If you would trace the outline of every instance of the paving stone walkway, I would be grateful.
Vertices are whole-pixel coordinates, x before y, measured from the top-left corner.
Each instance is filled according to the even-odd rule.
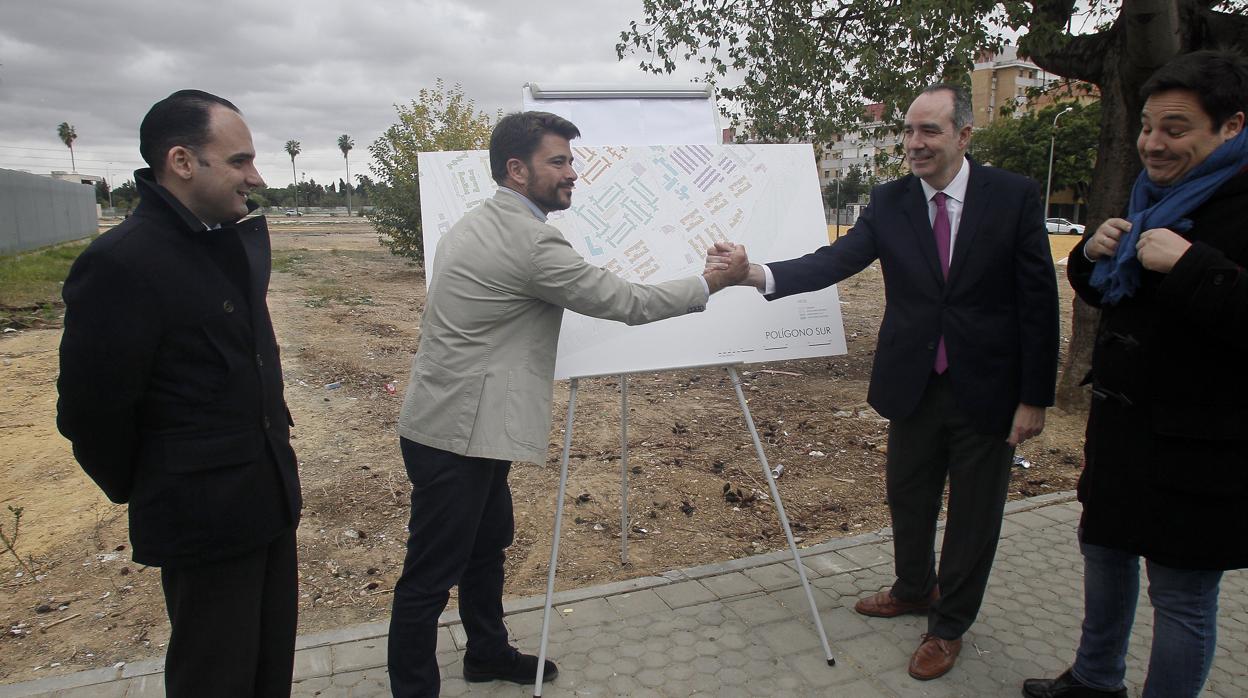
[[[852,612],[854,601],[892,582],[892,545],[888,530],[803,549],[803,560],[837,664],[827,666],[798,576],[786,551],[558,594],[548,652],[561,668],[558,678],[543,689],[544,696],[833,696],[847,698],[929,696],[1018,696],[1023,678],[1055,675],[1071,661],[1082,617],[1081,562],[1074,539],[1080,505],[1067,493],[1010,503],[984,606],[954,669],[942,679],[922,683],[909,678],[905,666],[926,624],[921,616],[876,620]],[[388,696],[385,622],[299,638],[293,695],[329,698]],[[144,698],[164,695],[160,660],[0,687],[0,698],[40,696],[63,698]],[[1205,696],[1248,696],[1248,573],[1228,572],[1222,583],[1218,651]],[[438,632],[444,696],[530,696],[532,685],[467,684],[460,678],[465,638],[456,614],[449,612]],[[507,625],[520,648],[535,654],[539,644],[543,597],[508,600]],[[1128,687],[1138,696],[1147,662],[1153,614],[1143,590],[1128,662]]]

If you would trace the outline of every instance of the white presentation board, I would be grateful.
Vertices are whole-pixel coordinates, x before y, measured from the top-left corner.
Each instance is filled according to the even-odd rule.
[[[570,210],[551,213],[549,220],[590,263],[604,267],[633,282],[653,283],[702,273],[706,247],[720,239],[745,244],[751,260],[760,263],[803,255],[828,242],[812,146],[804,145],[572,147],[579,179]],[[712,296],[704,312],[633,327],[565,312],[558,350],[556,374],[557,379],[735,363],[747,363],[843,354],[846,350],[839,302],[835,287],[767,303],[756,289],[735,286]],[[427,269],[433,269],[437,241],[461,216],[495,193],[486,151],[419,153],[421,207]]]
[[[582,135],[575,142],[584,146],[607,145],[697,144],[719,144],[722,139],[719,128],[713,90],[705,84],[667,85],[627,85],[555,84],[530,82],[523,87],[523,109],[552,112],[576,124]]]

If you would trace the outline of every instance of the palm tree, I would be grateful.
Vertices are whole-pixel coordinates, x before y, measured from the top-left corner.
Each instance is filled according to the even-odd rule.
[[[285,145],[285,150],[291,158],[292,164],[292,178],[295,194],[295,209],[297,215],[299,210],[298,203],[298,181],[295,169],[295,158],[301,151],[301,145],[299,141],[293,140],[288,140]]]
[[[351,193],[349,161],[348,152],[353,149],[354,143],[350,136],[346,134],[341,134],[338,139],[338,148],[342,151],[346,165],[346,180],[348,217],[351,217]]]
[[[73,151],[73,143],[77,136],[74,127],[67,122],[62,122],[57,129],[58,135],[64,144],[69,148],[71,155],[71,164],[74,172],[76,172],[76,164]]]

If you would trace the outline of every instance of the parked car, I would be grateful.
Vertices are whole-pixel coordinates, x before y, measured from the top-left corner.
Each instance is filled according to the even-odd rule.
[[[1048,218],[1046,221],[1046,227],[1049,234],[1070,234],[1083,235],[1085,231],[1085,225],[1075,223],[1063,218]]]
[[[284,215],[289,217],[292,216],[302,216],[303,214],[302,212],[295,209],[285,209]]]

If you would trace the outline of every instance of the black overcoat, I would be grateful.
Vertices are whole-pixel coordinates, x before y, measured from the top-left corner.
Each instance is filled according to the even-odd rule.
[[[296,462],[290,443],[290,417],[284,401],[279,353],[266,302],[271,260],[267,223],[261,216],[209,231],[144,169],[134,173],[142,201],[132,216],[91,243],[74,263],[63,288],[66,310],[60,357],[58,428],[72,443],[77,461],[113,502],[128,503],[134,561],[151,565],[185,565],[231,557],[265,545],[298,522],[301,501]]]
[[[1085,542],[1139,554],[1164,565],[1188,569],[1234,569],[1248,566],[1248,272],[1248,173],[1240,173],[1190,216],[1194,227],[1182,235],[1193,244],[1168,274],[1144,271],[1139,292],[1116,305],[1102,307],[1089,379],[1094,389],[1085,447],[1086,464],[1079,483],[1079,499],[1083,503],[1082,534]],[[1100,293],[1088,285],[1093,265],[1083,254],[1084,240],[1071,252],[1068,272],[1071,284],[1083,299],[1100,308]]]

